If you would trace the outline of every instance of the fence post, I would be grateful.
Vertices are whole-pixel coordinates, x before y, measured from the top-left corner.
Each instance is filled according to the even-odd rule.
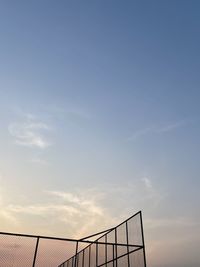
[[[130,267],[130,256],[129,252],[130,254],[129,247],[129,236],[128,227],[128,223],[126,220],[126,236],[127,246],[127,250],[128,256],[127,254],[128,263],[128,267]]]
[[[74,267],[78,266],[77,265],[77,260],[78,252],[78,248],[79,242],[77,240],[76,245],[76,250],[74,263]]]
[[[140,210],[140,219],[141,227],[142,241],[143,249],[144,263],[144,267],[146,267],[146,257],[145,248],[144,237],[143,222],[142,217],[142,213]]]
[[[37,254],[39,242],[39,239],[41,238],[37,237],[36,245],[35,250],[33,262],[32,267],[35,267],[35,265]]]
[[[117,228],[115,228],[115,251],[116,263],[116,267],[118,267],[118,256],[117,249],[118,251],[117,242],[118,242],[117,239]]]

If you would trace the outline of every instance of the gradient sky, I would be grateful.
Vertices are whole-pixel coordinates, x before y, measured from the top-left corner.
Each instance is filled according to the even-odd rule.
[[[199,118],[200,108],[200,51],[200,1],[165,1],[121,1],[117,0],[71,1],[64,0],[16,1],[0,0],[0,158],[0,231],[21,232],[72,237],[79,237],[111,227],[139,210],[143,210],[148,267],[200,267],[199,243],[200,239],[200,214],[199,210],[200,164],[200,122]]]

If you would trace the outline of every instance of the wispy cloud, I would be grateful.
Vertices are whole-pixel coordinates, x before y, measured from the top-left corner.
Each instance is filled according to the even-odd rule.
[[[47,139],[45,133],[45,132],[50,130],[50,128],[47,124],[40,121],[30,114],[26,114],[26,116],[24,116],[23,120],[11,123],[8,127],[8,130],[11,136],[13,136],[15,140],[15,143],[18,145],[35,148],[44,149],[50,146],[51,144]]]
[[[64,212],[68,214],[68,215],[72,215],[77,213],[77,210],[72,207],[65,205],[57,205],[49,204],[43,205],[39,204],[33,205],[22,205],[24,206],[11,204],[7,206],[9,212],[13,214],[13,213],[18,214],[16,213],[20,214],[37,215],[45,217],[52,215],[50,214],[55,214],[55,212]]]
[[[142,129],[135,131],[132,135],[127,138],[127,141],[133,141],[137,139],[147,135],[150,134],[158,134],[170,132],[175,130],[181,127],[183,127],[189,123],[189,121],[187,120],[181,120],[179,121],[170,123],[163,125],[157,126],[153,126]]]
[[[21,230],[30,232],[34,231],[35,224],[37,224],[37,229],[41,229],[41,234],[47,234],[66,235],[69,237],[74,237],[81,238],[91,233],[105,229],[115,225],[132,214],[136,211],[144,208],[150,211],[158,206],[164,197],[155,186],[151,178],[147,176],[135,180],[122,186],[111,184],[113,185],[106,184],[93,188],[84,189],[84,188],[72,190],[71,191],[51,190],[43,191],[41,196],[35,201],[31,202],[27,196],[27,201],[23,200],[23,204],[9,201],[6,205],[3,198],[0,204],[0,219],[4,221],[6,225],[11,225],[12,232],[14,227],[17,231]]]
[[[9,221],[14,219],[18,222],[20,222],[20,218],[25,217],[37,218],[38,222],[43,218],[45,222],[49,221],[53,224],[60,226],[60,229],[64,230],[69,236],[78,237],[82,237],[90,233],[94,230],[103,225],[107,219],[111,224],[114,219],[110,217],[108,213],[106,212],[106,208],[100,205],[97,200],[95,195],[88,196],[88,190],[82,190],[76,193],[57,191],[48,191],[44,192],[43,200],[46,199],[47,203],[42,202],[40,203],[23,205],[15,204],[9,204],[1,210],[0,217],[4,216]],[[48,231],[52,231],[51,227],[50,225]]]
[[[73,210],[73,214],[69,217],[67,214],[60,218],[64,223],[71,224],[71,228],[73,228],[75,236],[82,237],[86,235],[99,227],[100,229],[100,222],[104,224],[106,221],[106,217],[107,215],[111,222],[115,219],[111,217],[109,213],[104,206],[100,204],[98,197],[98,193],[93,192],[93,194],[87,190],[82,190],[75,193],[58,191],[48,191],[47,193],[55,198],[65,205],[71,207]]]
[[[189,121],[183,120],[173,123],[171,123],[157,129],[156,130],[157,133],[162,133],[169,132],[181,127],[185,126],[188,122]]]
[[[143,181],[147,189],[148,189],[152,190],[153,188],[152,183],[150,179],[151,178],[145,177],[141,178],[141,181]]]
[[[101,207],[96,203],[96,197],[92,196],[93,197],[86,197],[86,192],[83,194],[79,193],[79,195],[74,194],[66,192],[53,191],[49,191],[49,194],[53,195],[60,198],[68,203],[72,204],[75,208],[76,207],[83,209],[85,212],[86,210],[94,214],[99,215],[103,215],[103,211]]]

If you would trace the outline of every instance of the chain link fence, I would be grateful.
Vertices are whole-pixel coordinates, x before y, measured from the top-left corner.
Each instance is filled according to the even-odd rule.
[[[139,212],[117,226],[110,229],[78,240],[72,239],[50,237],[29,235],[22,234],[6,233],[0,232],[0,266],[3,267],[102,267],[146,267],[145,251],[143,231],[142,216],[141,212]]]

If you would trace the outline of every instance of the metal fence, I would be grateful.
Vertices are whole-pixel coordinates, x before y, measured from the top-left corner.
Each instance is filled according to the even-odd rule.
[[[0,232],[0,266],[3,267],[101,267],[146,267],[145,248],[143,230],[142,215],[140,211],[128,219],[117,226],[99,233],[94,234],[77,240],[73,239],[51,237],[20,234],[8,233]]]

